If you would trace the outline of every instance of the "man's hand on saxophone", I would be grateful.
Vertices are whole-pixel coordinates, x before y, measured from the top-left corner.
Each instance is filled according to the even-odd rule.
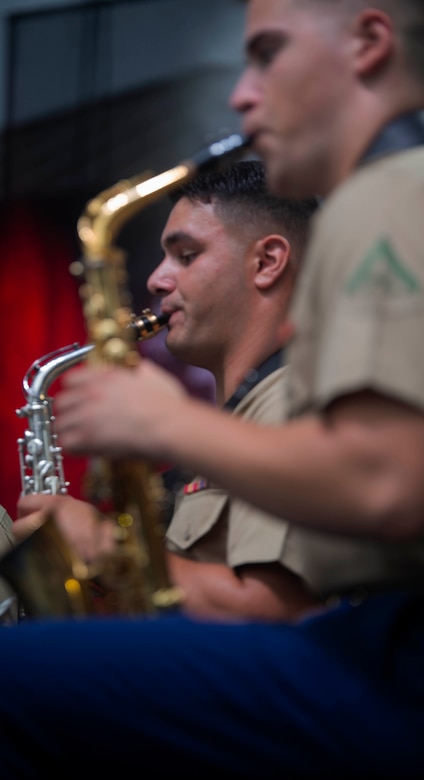
[[[55,407],[59,440],[69,453],[74,454],[81,452],[104,456],[110,458],[147,456],[155,460],[168,460],[171,454],[165,448],[169,438],[169,427],[173,421],[184,419],[188,395],[182,383],[166,369],[145,358],[130,372],[121,367],[85,366],[70,370],[63,378],[63,392],[57,395]],[[140,396],[141,385],[144,392]],[[191,410],[193,398],[189,403]]]
[[[48,516],[53,514],[58,528],[81,560],[88,564],[96,563],[101,556],[113,552],[116,537],[115,533],[116,527],[115,523],[106,517],[99,518],[99,514],[95,507],[88,503],[74,498],[68,495],[60,496],[37,494],[33,494],[19,497],[17,506],[18,518],[13,524],[13,531],[16,542],[21,542],[40,527],[46,520]]]

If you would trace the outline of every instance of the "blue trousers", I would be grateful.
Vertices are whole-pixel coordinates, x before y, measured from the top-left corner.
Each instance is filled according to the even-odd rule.
[[[338,607],[294,625],[249,623],[230,624],[204,623],[177,616],[154,619],[91,618],[65,621],[32,621],[0,630],[0,775],[1,779],[44,778],[52,771],[58,779],[118,772],[117,778],[135,770],[138,777],[217,772],[219,778],[369,778],[422,778],[424,774],[424,595],[394,592],[372,597],[356,607],[343,602]]]

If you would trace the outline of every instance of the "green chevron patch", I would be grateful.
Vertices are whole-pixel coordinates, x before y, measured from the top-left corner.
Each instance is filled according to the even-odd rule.
[[[346,283],[345,290],[350,296],[359,291],[377,292],[378,290],[395,296],[415,293],[421,290],[420,282],[402,262],[387,239],[381,238],[374,246],[357,269]]]

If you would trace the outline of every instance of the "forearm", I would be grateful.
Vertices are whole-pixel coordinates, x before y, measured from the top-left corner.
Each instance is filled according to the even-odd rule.
[[[229,418],[196,402],[190,404],[186,414],[174,416],[165,435],[170,459],[197,471],[226,488],[229,492],[293,523],[317,530],[387,539],[407,538],[419,531],[424,513],[424,493],[419,464],[424,462],[424,430],[412,420],[408,430],[394,422],[389,428],[386,424],[383,438],[379,429],[355,419],[351,425],[340,426],[330,418],[311,416],[297,419],[275,428],[264,428],[236,418]]]
[[[424,413],[374,392],[358,392],[341,398],[325,412],[301,417],[274,427],[265,427],[227,414],[206,403],[188,397],[176,380],[146,360],[136,371],[98,371],[79,369],[64,379],[69,391],[56,397],[57,425],[64,449],[77,454],[98,454],[105,457],[141,457],[168,462],[197,472],[243,499],[292,523],[324,531],[392,540],[408,539],[424,532],[424,481],[421,476],[424,459]]]

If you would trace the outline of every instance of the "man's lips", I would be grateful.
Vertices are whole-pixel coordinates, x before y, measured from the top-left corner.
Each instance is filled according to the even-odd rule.
[[[248,137],[249,141],[249,146],[254,145],[255,141],[256,141],[258,136],[263,132],[263,128],[256,126],[252,126],[254,125],[249,126],[246,124],[243,128],[243,134]]]
[[[266,142],[265,144],[266,136],[266,131],[262,129],[258,129],[251,133],[251,142],[249,145],[249,149],[261,159],[266,151]]]
[[[161,313],[167,316],[168,316],[168,327],[172,324],[172,320],[175,319],[175,315],[177,315],[179,311],[182,311],[179,309],[163,309]]]

